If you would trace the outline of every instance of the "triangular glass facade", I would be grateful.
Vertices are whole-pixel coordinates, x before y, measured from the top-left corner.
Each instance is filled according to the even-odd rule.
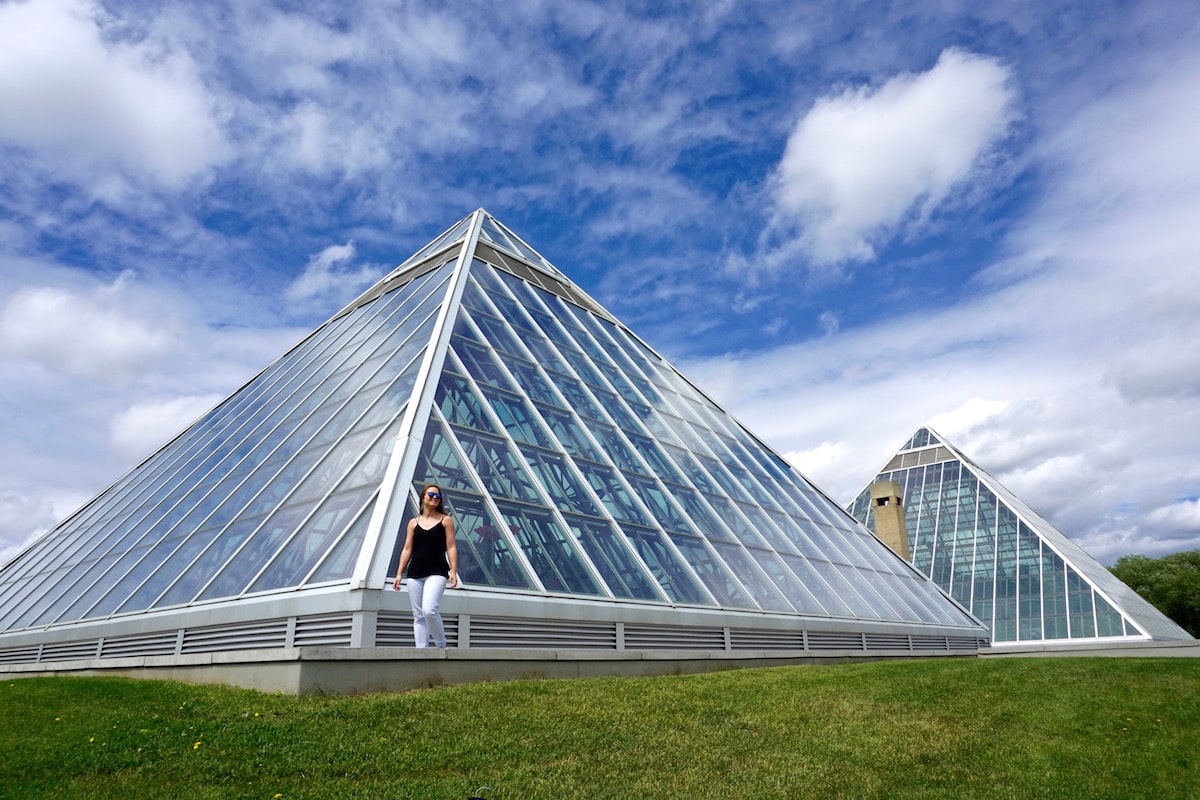
[[[1166,617],[934,431],[919,428],[876,477],[875,481],[895,481],[901,486],[912,564],[991,628],[993,644],[1025,642],[1070,643],[1091,640],[1191,639],[1184,630]],[[853,516],[874,531],[868,485],[850,506]]]
[[[459,572],[468,589],[499,597],[549,597],[661,609],[691,608],[834,621],[875,621],[983,638],[978,623],[887,548],[507,228],[481,210],[453,226],[203,417],[0,570],[0,634],[205,608],[234,608],[246,600],[381,589],[396,562],[399,530],[415,508],[415,490],[428,481],[440,483],[458,526]]]

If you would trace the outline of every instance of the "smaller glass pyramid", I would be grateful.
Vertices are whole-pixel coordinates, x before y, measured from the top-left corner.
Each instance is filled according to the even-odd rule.
[[[872,481],[896,481],[901,487],[913,566],[928,576],[991,629],[994,644],[1022,642],[1070,643],[1091,640],[1192,639],[1185,631],[1151,605],[937,433],[923,426],[905,444]],[[874,531],[868,485],[849,506],[853,516]]]

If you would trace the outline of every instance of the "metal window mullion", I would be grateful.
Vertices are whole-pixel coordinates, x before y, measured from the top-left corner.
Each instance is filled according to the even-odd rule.
[[[528,467],[525,457],[509,433],[506,437],[506,444],[510,453],[514,454],[519,464],[525,464],[530,478],[541,493],[542,498],[547,500],[547,506],[553,514],[556,522],[561,525],[566,535],[570,537],[570,528],[565,522],[556,506],[551,500],[552,496],[538,478],[536,471]],[[546,423],[533,400],[524,394],[518,394],[525,402],[535,424],[542,426],[543,431],[559,446],[561,454],[570,469],[577,471],[572,459],[567,455],[566,450]],[[609,590],[610,597],[616,597],[603,579],[583,547],[574,542],[574,549],[582,558],[585,565],[599,584]],[[516,379],[496,349],[481,336],[486,346],[493,353],[505,379],[519,389],[521,385]],[[463,373],[470,389],[480,398],[487,398],[468,369],[463,368]],[[485,413],[498,430],[506,429],[489,403],[483,402]],[[597,503],[597,507],[604,508],[584,478],[580,483]],[[557,387],[550,381],[551,388],[562,399]],[[511,329],[512,325],[501,317],[501,322]],[[531,358],[527,359],[538,369],[537,361]],[[525,344],[518,339],[518,346],[525,348]],[[486,485],[480,482],[481,488]],[[530,355],[526,349],[525,355]],[[470,320],[473,327],[474,322]]]
[[[480,498],[485,507],[495,520],[500,521],[505,518],[497,506],[485,482],[459,441],[452,427],[436,407],[431,407],[430,416],[438,422],[447,433],[446,441],[480,492]],[[523,566],[528,576],[532,577],[535,588],[543,593],[547,591],[520,544],[506,525],[500,525],[497,532],[506,539],[511,551]],[[412,499],[412,488],[408,487],[407,495]],[[485,405],[487,412],[491,413],[491,409]],[[476,388],[472,386],[472,390],[477,392]]]
[[[280,500],[273,510],[265,515],[262,523],[254,529],[239,546],[215,571],[213,575],[196,594],[191,602],[195,602],[206,591],[225,569],[229,567],[250,544],[263,527],[279,509],[286,505],[288,501],[299,487],[320,467],[322,462],[332,451],[336,446],[336,440],[329,447],[297,481]],[[354,399],[354,394],[352,393],[339,403],[338,407],[318,429],[314,431],[301,447],[297,449],[295,456],[303,451],[305,446],[315,438],[338,417],[339,411]],[[319,499],[315,501],[313,507],[307,515],[302,519],[297,528],[288,538],[288,542],[318,509],[321,505],[334,491],[338,484],[335,483],[333,487],[326,491]],[[353,370],[348,370],[341,380],[326,393],[327,398],[348,382]],[[247,502],[243,509],[255,501],[268,486],[270,482],[266,482]],[[205,549],[205,552],[216,543],[222,534],[218,533]],[[386,424],[381,427],[380,434],[371,440],[371,444],[378,440],[378,436],[386,432],[387,428]],[[264,566],[246,586],[250,585],[259,577]],[[222,532],[237,521],[236,515],[225,527]],[[367,406],[355,419],[360,418],[371,406]],[[280,464],[280,469],[275,474],[285,469],[288,462]],[[248,473],[241,483],[238,483],[239,487],[248,479],[252,473]],[[307,420],[316,409],[303,419]],[[243,587],[243,592],[239,592],[239,596],[244,593],[245,587]],[[349,358],[349,354],[342,360],[344,361]],[[201,552],[196,559],[203,557]],[[298,421],[301,425],[304,420]],[[275,447],[282,446],[283,442]]]
[[[446,294],[416,377],[414,396],[409,402],[396,437],[396,443],[380,486],[380,495],[364,538],[363,546],[351,575],[350,589],[360,589],[382,584],[385,579],[390,555],[382,545],[385,531],[398,527],[402,510],[397,508],[396,495],[403,475],[410,475],[415,467],[425,430],[416,430],[416,420],[427,420],[433,407],[437,386],[469,274],[471,261],[479,239],[484,213],[480,208],[473,213],[446,289]]]
[[[188,565],[179,571],[179,576],[173,581],[147,606],[153,608],[157,602],[170,592],[171,588],[218,542],[224,532],[240,518],[236,513],[232,518],[192,560]],[[261,529],[263,524],[271,517],[274,511],[269,511],[264,517],[262,522],[251,532],[237,549],[220,565],[216,568],[212,576],[197,592],[189,602],[195,602],[196,598],[200,596],[232,561],[239,555]],[[323,458],[329,454],[327,450],[324,455],[317,459],[305,474],[299,477],[296,483],[281,499],[275,507],[275,511],[283,506],[294,492],[313,471],[318,468]],[[291,461],[290,457],[281,463],[271,478],[265,481],[258,491],[251,495],[239,511],[243,510],[253,503],[268,487],[272,479],[283,471]],[[337,416],[337,411],[334,411],[323,424],[314,431],[296,450],[292,458],[302,452],[308,444],[314,440]],[[206,521],[221,508],[219,502],[210,513],[198,526],[195,530],[201,529]],[[327,398],[348,379],[350,372],[335,386],[330,388],[326,393]],[[296,428],[303,424],[322,404],[318,403],[316,407],[304,417],[297,421]],[[251,477],[252,472],[246,475],[243,480],[226,496],[226,500]],[[341,402],[339,408],[351,401],[353,394]],[[273,453],[286,442],[285,438],[270,452]],[[184,540],[182,538],[179,546],[182,546]]]

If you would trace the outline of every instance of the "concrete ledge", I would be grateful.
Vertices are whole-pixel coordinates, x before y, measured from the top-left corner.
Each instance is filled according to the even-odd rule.
[[[985,658],[1014,657],[1200,657],[1200,640],[1172,641],[1116,642],[1111,643],[1091,642],[1065,645],[1061,643],[1049,644],[1029,643],[996,645],[978,650],[978,655]]]
[[[727,651],[647,650],[610,651],[590,650],[455,648],[444,650],[403,647],[365,648],[306,647],[191,654],[177,657],[159,656],[82,660],[0,666],[0,679],[54,675],[96,675],[175,680],[191,683],[218,683],[267,692],[294,694],[346,694],[382,691],[402,691],[436,686],[501,680],[616,676],[630,677],[702,673],[729,669],[803,664],[821,664],[901,658],[974,657],[975,653],[841,650],[822,651],[782,650]]]

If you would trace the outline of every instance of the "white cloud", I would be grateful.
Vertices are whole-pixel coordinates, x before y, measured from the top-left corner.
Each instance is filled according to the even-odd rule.
[[[169,320],[155,319],[130,307],[123,289],[127,281],[123,276],[109,286],[99,288],[88,294],[57,287],[29,286],[17,290],[0,310],[0,359],[33,362],[52,372],[101,378],[119,379],[166,355],[175,343]]]
[[[934,415],[929,421],[929,425],[937,431],[949,436],[959,432],[969,430],[977,424],[1002,412],[1008,407],[1009,403],[1005,401],[991,401],[976,397],[970,399],[952,411]]]
[[[805,474],[816,473],[822,471],[836,462],[843,460],[848,450],[847,445],[843,442],[832,442],[826,441],[815,447],[800,451],[791,451],[783,454],[784,458]]]
[[[0,139],[35,152],[76,178],[100,187],[119,183],[118,174],[176,189],[229,157],[216,100],[206,89],[190,56],[161,39],[128,37],[97,3],[82,0],[32,0],[0,4],[0,127]]]
[[[776,253],[763,253],[764,258],[777,257],[800,250],[817,264],[826,265],[874,258],[873,242],[898,230],[903,224],[918,225],[963,182],[971,178],[989,152],[1005,134],[1015,115],[1015,97],[1008,69],[997,60],[952,49],[945,51],[928,73],[898,75],[876,88],[861,87],[819,99],[793,130],[773,179],[775,237],[797,239]]]
[[[355,269],[353,262],[356,255],[355,243],[351,241],[343,245],[332,245],[311,257],[304,271],[286,290],[285,297],[288,303],[306,309],[314,307],[328,308],[333,312],[339,304],[350,299],[361,290],[376,282],[386,272],[383,268],[373,265],[363,265]]]
[[[1200,499],[1181,502],[1155,509],[1147,515],[1147,520],[1160,525],[1169,530],[1188,532],[1194,535],[1200,534]]]
[[[120,452],[132,458],[146,456],[173,438],[187,426],[222,400],[222,395],[211,394],[199,396],[181,397],[162,401],[139,403],[118,414],[111,422],[110,431],[112,445]]]
[[[809,458],[809,476],[843,503],[852,498],[917,426],[931,420],[960,448],[1051,522],[1107,563],[1124,552],[1157,553],[1200,546],[1195,506],[1177,501],[1200,491],[1200,406],[1196,405],[1200,324],[1193,299],[1200,294],[1200,229],[1184,220],[1200,215],[1200,168],[1185,130],[1200,136],[1200,60],[1158,55],[1154,73],[1130,81],[1052,131],[1037,151],[1046,192],[1006,238],[1008,255],[994,276],[959,304],[840,330],[838,335],[759,354],[752,358],[683,366],[700,386],[718,386],[715,396],[767,441],[797,452],[824,452],[814,442],[841,441],[852,458]]]

